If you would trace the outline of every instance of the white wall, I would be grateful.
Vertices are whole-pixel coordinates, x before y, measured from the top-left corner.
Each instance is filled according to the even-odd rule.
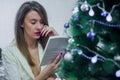
[[[35,0],[42,4],[45,8],[47,12],[48,16],[48,18],[50,26],[54,27],[59,34],[62,35],[64,27],[64,23],[66,23],[70,18],[72,14],[73,7],[75,6],[77,0]],[[16,13],[21,4],[27,0],[2,0],[0,3],[0,48],[2,48],[8,45],[14,37],[14,22]]]

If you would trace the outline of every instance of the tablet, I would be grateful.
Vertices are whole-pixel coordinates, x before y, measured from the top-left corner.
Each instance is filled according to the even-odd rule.
[[[44,54],[43,58],[41,62],[41,66],[50,64],[52,61],[58,54],[60,52],[64,53],[67,47],[68,43],[68,38],[64,36],[53,36],[49,38],[44,51]]]

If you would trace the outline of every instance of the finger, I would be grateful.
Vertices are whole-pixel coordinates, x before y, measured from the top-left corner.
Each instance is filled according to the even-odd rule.
[[[46,36],[57,36],[58,34],[53,27],[49,27],[49,29],[46,33]]]
[[[42,32],[42,36],[46,36],[45,35],[48,30],[48,28],[44,28]]]
[[[47,26],[45,25],[44,25],[41,31],[41,34]]]
[[[48,29],[48,30],[45,34],[45,36],[50,36],[54,35],[52,29]]]
[[[41,30],[42,36],[44,35],[46,30],[48,27],[47,25],[44,25],[43,29]]]
[[[55,74],[51,74],[47,79],[48,80],[55,80],[56,76]]]
[[[61,58],[58,63],[56,65],[56,69],[59,67],[62,60]]]
[[[54,31],[53,33],[54,29],[51,27],[49,27],[45,33],[44,35],[46,36],[50,36],[54,35]]]
[[[60,59],[56,65],[58,68],[61,63],[63,59],[62,58],[64,55],[62,52],[61,57]]]
[[[60,51],[58,55],[57,56],[57,58],[56,56],[52,63],[57,64],[60,60],[62,56],[62,53]]]

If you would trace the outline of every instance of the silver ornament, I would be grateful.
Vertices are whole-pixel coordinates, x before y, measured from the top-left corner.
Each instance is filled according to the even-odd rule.
[[[84,12],[89,10],[89,6],[86,0],[81,6],[80,8],[82,12],[83,11]]]
[[[96,63],[97,61],[97,56],[93,56],[95,57],[92,57],[91,61],[92,63]]]
[[[71,37],[68,41],[69,44],[72,44],[74,41],[73,37],[72,39]]]
[[[69,62],[72,61],[73,57],[72,56],[68,51],[64,56],[64,60]]]
[[[116,71],[115,75],[117,75],[115,76],[120,78],[120,70]]]
[[[110,13],[109,12],[106,18],[107,21],[110,22],[112,21],[112,17]]]

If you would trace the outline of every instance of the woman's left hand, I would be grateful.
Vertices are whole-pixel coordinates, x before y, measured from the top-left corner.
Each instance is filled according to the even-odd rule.
[[[51,64],[47,65],[44,69],[44,71],[43,69],[37,77],[36,76],[34,80],[55,80],[56,76],[55,77],[54,73],[56,70],[56,68],[57,70],[59,66],[61,61],[60,61],[62,57],[63,54],[60,52],[59,53],[53,60]]]
[[[52,27],[48,27],[46,24],[42,30],[41,29],[42,36],[48,37],[46,36],[57,36],[58,34],[54,28]]]

